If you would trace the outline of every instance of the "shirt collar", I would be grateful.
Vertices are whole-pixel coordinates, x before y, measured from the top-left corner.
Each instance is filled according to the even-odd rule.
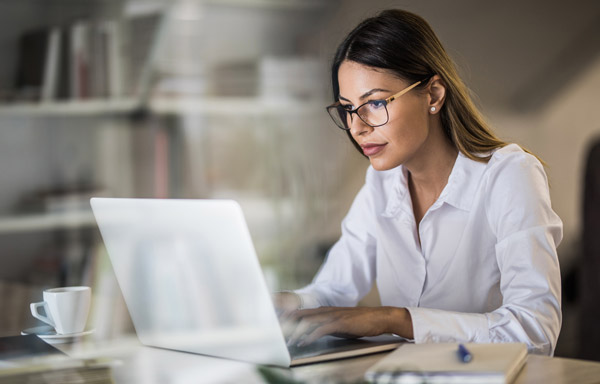
[[[461,210],[469,211],[474,201],[474,198],[480,183],[481,176],[488,163],[479,162],[466,157],[463,153],[459,152],[454,166],[449,178],[448,183],[442,192],[438,200],[445,202]]]
[[[487,164],[475,161],[470,159],[460,152],[459,152],[445,188],[442,191],[439,197],[432,207],[433,209],[446,203],[462,210],[469,211],[473,203],[475,194],[479,185],[480,177],[484,170]],[[395,169],[396,176],[392,192],[382,215],[385,217],[396,217],[399,213],[403,212],[409,215],[415,215],[412,211],[412,204],[408,187],[408,176],[407,171],[402,165]]]
[[[394,176],[394,181],[392,191],[389,196],[385,209],[381,216],[389,218],[395,217],[402,212],[409,218],[412,214],[412,203],[410,200],[410,196],[408,186],[408,177],[407,170],[401,165],[393,170]]]

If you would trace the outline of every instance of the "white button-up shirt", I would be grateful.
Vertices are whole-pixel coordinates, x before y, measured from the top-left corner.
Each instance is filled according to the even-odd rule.
[[[412,318],[415,342],[525,342],[530,352],[553,355],[561,325],[560,274],[556,248],[562,238],[562,222],[551,207],[546,175],[539,161],[513,143],[495,151],[487,164],[474,161],[459,153],[447,184],[437,200],[428,210],[417,228],[407,181],[407,170],[402,166],[386,171],[368,170],[365,184],[358,194],[342,225],[342,236],[330,251],[325,262],[311,284],[295,292],[301,295],[306,308],[322,306],[355,306],[376,281],[382,305],[407,308]]]

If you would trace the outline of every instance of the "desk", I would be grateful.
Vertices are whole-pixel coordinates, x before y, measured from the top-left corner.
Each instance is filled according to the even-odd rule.
[[[111,372],[115,384],[125,383],[130,384],[157,384],[217,383],[221,382],[234,383],[264,383],[265,381],[254,365],[245,363],[142,346],[135,338],[128,338],[115,343],[101,343],[88,341],[75,345],[56,345],[73,357],[86,358],[102,356],[112,358],[114,362],[111,366]],[[536,383],[550,384],[555,383],[600,383],[600,363],[580,360],[530,355],[524,368],[516,380],[517,384]],[[386,352],[362,357],[296,367],[291,369],[271,368],[270,372],[281,377],[309,383],[330,383],[356,382],[362,379],[366,369],[386,355]]]
[[[600,383],[600,363],[580,360],[533,355],[529,355],[525,366],[514,383],[519,384],[541,383],[545,384],[572,383],[582,384],[587,383]],[[312,366],[306,366],[293,368],[295,378],[310,382],[325,378],[329,381],[353,382],[363,377],[366,370],[385,355],[384,353],[351,359],[319,364]]]

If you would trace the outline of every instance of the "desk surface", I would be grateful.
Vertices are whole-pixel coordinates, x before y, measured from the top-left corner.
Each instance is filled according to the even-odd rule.
[[[580,360],[533,355],[529,355],[526,364],[514,383],[518,384],[541,383],[545,384],[560,383],[600,383],[600,363]],[[295,378],[309,382],[314,382],[320,380],[340,382],[353,382],[362,378],[367,369],[386,354],[386,353],[314,365],[293,368]]]
[[[127,339],[114,343],[85,342],[77,345],[57,345],[72,357],[85,358],[102,356],[112,358],[110,372],[115,384],[125,383],[129,384],[144,383],[211,383],[228,382],[265,383],[264,376],[260,374],[257,367],[251,364],[204,356],[141,346],[136,339]],[[580,360],[530,355],[524,368],[517,378],[516,383],[520,384],[531,383],[600,383],[600,363]],[[269,373],[276,377],[309,383],[339,383],[360,381],[368,368],[387,354],[381,353],[362,357],[296,367],[291,369],[269,368]]]

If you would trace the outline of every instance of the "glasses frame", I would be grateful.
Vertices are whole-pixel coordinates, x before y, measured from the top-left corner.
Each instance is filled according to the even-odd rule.
[[[401,96],[405,94],[426,80],[420,80],[407,87],[395,94],[385,99],[380,99],[370,100],[360,105],[356,109],[348,110],[344,109],[344,111],[350,115],[350,119],[352,122],[352,114],[354,113],[367,125],[373,128],[379,127],[384,125],[389,122],[389,113],[387,107],[387,105]],[[359,113],[358,113],[361,108],[368,104],[376,103],[380,103],[383,102],[386,115],[386,121],[381,124],[373,125],[363,119]],[[345,126],[340,126],[335,119],[333,114],[338,113],[338,109],[341,105],[340,101],[338,101],[326,107],[328,113],[336,125],[336,126],[345,131],[349,131],[351,128],[342,123]]]

